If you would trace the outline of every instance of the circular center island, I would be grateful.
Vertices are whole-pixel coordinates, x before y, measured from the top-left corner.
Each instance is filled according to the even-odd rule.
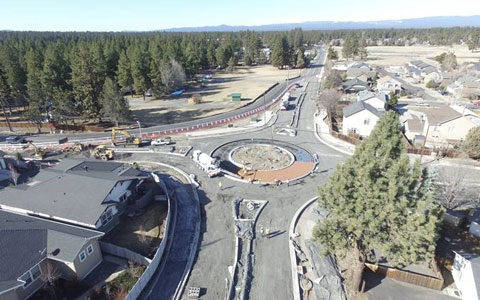
[[[289,151],[276,145],[266,144],[252,144],[248,145],[242,145],[231,150],[229,154],[229,159],[233,164],[242,169],[246,170],[269,171],[280,170],[291,166],[295,161],[295,156]]]

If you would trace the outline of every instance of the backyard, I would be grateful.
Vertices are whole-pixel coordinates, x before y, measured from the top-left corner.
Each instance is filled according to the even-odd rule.
[[[167,204],[154,201],[146,208],[146,212],[139,216],[129,217],[124,215],[121,219],[120,223],[102,239],[102,241],[126,248],[147,257],[152,258],[158,246],[162,240],[164,235],[166,217],[167,215]]]

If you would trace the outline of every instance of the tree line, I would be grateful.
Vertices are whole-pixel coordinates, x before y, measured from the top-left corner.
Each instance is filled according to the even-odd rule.
[[[276,33],[259,33],[251,31],[232,33],[116,33],[0,32],[0,100],[3,106],[9,107],[17,105],[28,106],[27,119],[39,122],[48,110],[55,119],[60,119],[80,115],[92,119],[104,116],[114,118],[108,105],[125,107],[123,103],[112,103],[102,98],[102,94],[112,95],[116,89],[141,95],[150,90],[157,95],[168,94],[182,87],[185,81],[192,78],[202,70],[234,68],[240,60],[246,65],[263,64],[270,63],[269,53],[260,50],[272,46],[272,64],[281,68],[285,65],[302,67],[306,65],[307,59],[303,56],[305,44],[313,44],[312,39],[299,28],[288,32]],[[115,84],[107,83],[107,79]]]

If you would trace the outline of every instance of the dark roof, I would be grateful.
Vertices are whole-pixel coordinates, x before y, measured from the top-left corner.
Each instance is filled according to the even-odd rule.
[[[357,78],[356,78],[349,80],[345,81],[342,85],[343,89],[350,89],[354,87],[355,86],[363,86],[361,87],[369,88],[369,87],[368,83]]]
[[[133,171],[118,163],[66,159],[54,168],[43,169],[27,183],[13,187],[9,187],[0,192],[0,205],[23,209],[33,213],[41,213],[54,218],[91,225],[95,224],[107,207],[105,200],[108,194],[119,181],[136,180],[143,177],[130,175],[140,174],[138,170]]]
[[[354,103],[343,108],[343,115],[344,117],[348,117],[357,113],[364,110],[367,110],[379,117],[383,116],[383,112],[378,111],[372,106],[362,101],[358,101]]]
[[[0,209],[0,292],[10,289],[23,284],[16,280],[28,270],[46,258],[50,258],[69,262],[73,261],[80,250],[88,240],[102,236],[103,233],[96,231],[73,226],[38,218],[4,211]]]

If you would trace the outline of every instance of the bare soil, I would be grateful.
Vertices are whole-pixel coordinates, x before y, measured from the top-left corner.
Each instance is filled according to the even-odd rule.
[[[291,164],[291,158],[286,151],[275,146],[269,145],[264,145],[260,144],[256,145],[246,146],[242,148],[236,150],[232,155],[232,159],[236,162],[244,165],[249,169],[262,170],[276,170],[280,169],[285,168]]]
[[[232,110],[244,105],[252,101],[275,83],[286,80],[287,76],[290,78],[300,75],[301,70],[280,70],[269,65],[251,67],[239,66],[234,72],[230,73],[223,71],[217,71],[212,78],[202,86],[191,86],[183,95],[174,97],[170,96],[157,99],[149,97],[144,101],[142,97],[133,98],[129,98],[130,107],[134,114],[135,118],[146,124],[167,124],[198,119]],[[194,94],[200,94],[202,99],[200,104],[189,104],[188,101]],[[241,102],[231,102],[231,93],[241,93]]]
[[[439,65],[434,59],[435,56],[445,52],[452,52],[456,55],[458,64],[461,64],[465,62],[477,62],[480,58],[480,52],[471,52],[466,45],[442,46],[427,46],[420,45],[416,46],[375,46],[367,48],[368,53],[368,57],[365,62],[369,64],[381,66],[394,66],[403,65],[412,60],[423,60],[428,63],[437,66]],[[340,60],[344,60],[341,51],[342,47],[336,47],[339,54]]]

